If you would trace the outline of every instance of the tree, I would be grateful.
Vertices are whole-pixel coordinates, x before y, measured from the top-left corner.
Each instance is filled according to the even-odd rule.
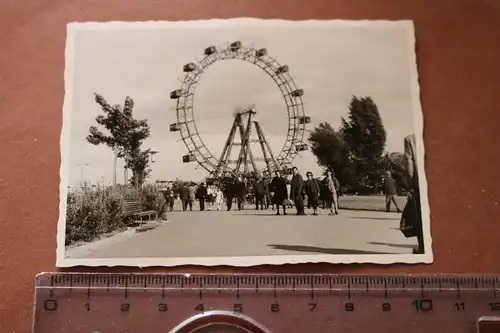
[[[342,132],[335,130],[329,123],[325,122],[318,125],[310,134],[308,139],[311,145],[311,151],[316,157],[319,165],[333,170],[337,178],[341,184],[350,184],[353,176],[351,169],[351,164],[349,158],[349,154],[348,147],[345,143]]]
[[[95,126],[90,126],[89,130],[90,134],[86,138],[88,142],[94,145],[104,144],[113,149],[115,156],[114,176],[116,173],[116,162],[117,158],[125,158],[127,168],[131,169],[133,173],[133,178],[136,186],[141,185],[147,176],[147,169],[149,162],[149,156],[150,150],[141,150],[142,143],[150,134],[150,129],[146,120],[140,120],[134,119],[133,114],[134,103],[133,99],[127,96],[125,100],[123,108],[119,105],[115,105],[111,106],[101,95],[95,94],[95,100],[101,107],[105,115],[97,115],[96,120],[97,124],[105,128],[109,133],[108,135],[103,133]]]
[[[382,170],[379,168],[386,143],[386,132],[377,106],[371,97],[359,97],[353,96],[349,105],[349,111],[347,119],[342,118],[341,130],[343,134],[344,141],[347,146],[351,156],[353,171],[360,191],[369,191],[376,192],[381,185]]]

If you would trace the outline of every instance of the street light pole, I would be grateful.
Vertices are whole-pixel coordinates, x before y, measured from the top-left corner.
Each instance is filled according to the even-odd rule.
[[[84,169],[86,167],[90,165],[88,163],[84,163],[82,164],[78,164],[76,165],[80,167],[80,182],[83,182],[83,179]]]
[[[153,165],[155,162],[155,155],[159,153],[159,151],[152,149],[151,148],[149,153],[150,157],[150,161]]]
[[[113,148],[114,157],[113,164],[113,187],[116,187],[117,179],[117,163],[119,151],[119,148],[117,144],[115,144]]]
[[[151,149],[150,149],[149,153],[150,157],[150,161],[152,164],[155,163],[155,156],[158,152],[157,150]],[[155,208],[159,207],[158,206],[158,199],[156,195],[155,197]]]

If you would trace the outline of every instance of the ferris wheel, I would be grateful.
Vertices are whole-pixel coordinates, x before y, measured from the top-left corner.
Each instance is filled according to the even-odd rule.
[[[194,99],[196,88],[202,76],[210,65],[223,60],[241,60],[252,64],[264,71],[273,80],[280,90],[287,110],[287,118],[283,120],[288,122],[287,136],[280,152],[275,159],[268,144],[264,142],[269,148],[267,155],[272,155],[266,159],[267,172],[278,170],[286,172],[292,168],[292,162],[299,153],[308,149],[308,145],[304,143],[304,137],[306,130],[306,125],[311,122],[311,118],[305,114],[302,98],[305,90],[298,88],[289,72],[289,66],[281,64],[267,53],[267,49],[263,48],[244,47],[240,41],[236,41],[223,47],[209,46],[204,50],[202,60],[195,62],[190,62],[183,66],[184,77],[181,81],[181,88],[170,92],[170,98],[176,101],[177,121],[170,125],[170,132],[178,131],[189,153],[181,158],[184,163],[196,162],[216,178],[224,173],[240,174],[238,168],[233,168],[229,165],[229,161],[225,157],[216,158],[204,143],[197,128],[194,115]],[[243,133],[249,132],[249,128],[242,130],[242,143],[249,142],[248,137],[244,138]],[[245,159],[253,154],[240,153],[240,158]],[[262,148],[266,146],[262,144],[263,133],[260,137]],[[224,152],[230,143],[228,138]],[[255,120],[255,125],[259,126]],[[256,113],[252,110],[251,114]]]

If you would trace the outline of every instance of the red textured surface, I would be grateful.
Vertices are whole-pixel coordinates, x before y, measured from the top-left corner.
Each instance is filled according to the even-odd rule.
[[[435,264],[414,266],[399,265],[387,266],[353,265],[348,266],[312,265],[253,268],[248,269],[212,268],[211,271],[324,272],[390,273],[429,272],[463,273],[500,272],[500,148],[497,142],[500,98],[500,4],[497,0],[370,0],[308,0],[169,1],[71,0],[0,0],[0,139],[3,159],[0,164],[0,309],[0,332],[28,332],[31,326],[34,276],[37,272],[55,270],[56,226],[58,216],[59,162],[59,139],[62,117],[65,26],[68,21],[149,20],[173,20],[240,17],[303,19],[341,18],[346,19],[414,19],[416,28],[417,50],[425,129],[426,163],[432,219],[432,233],[434,241]],[[169,270],[207,271],[202,268],[187,267]],[[159,268],[147,271],[169,271]]]

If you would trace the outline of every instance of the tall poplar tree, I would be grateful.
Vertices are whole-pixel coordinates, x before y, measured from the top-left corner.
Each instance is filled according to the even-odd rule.
[[[382,171],[380,166],[386,143],[386,132],[377,106],[371,97],[359,97],[353,96],[349,104],[349,111],[347,119],[342,118],[341,130],[343,134],[344,142],[348,147],[352,160],[357,184],[362,191],[369,190],[378,191],[381,184]]]

